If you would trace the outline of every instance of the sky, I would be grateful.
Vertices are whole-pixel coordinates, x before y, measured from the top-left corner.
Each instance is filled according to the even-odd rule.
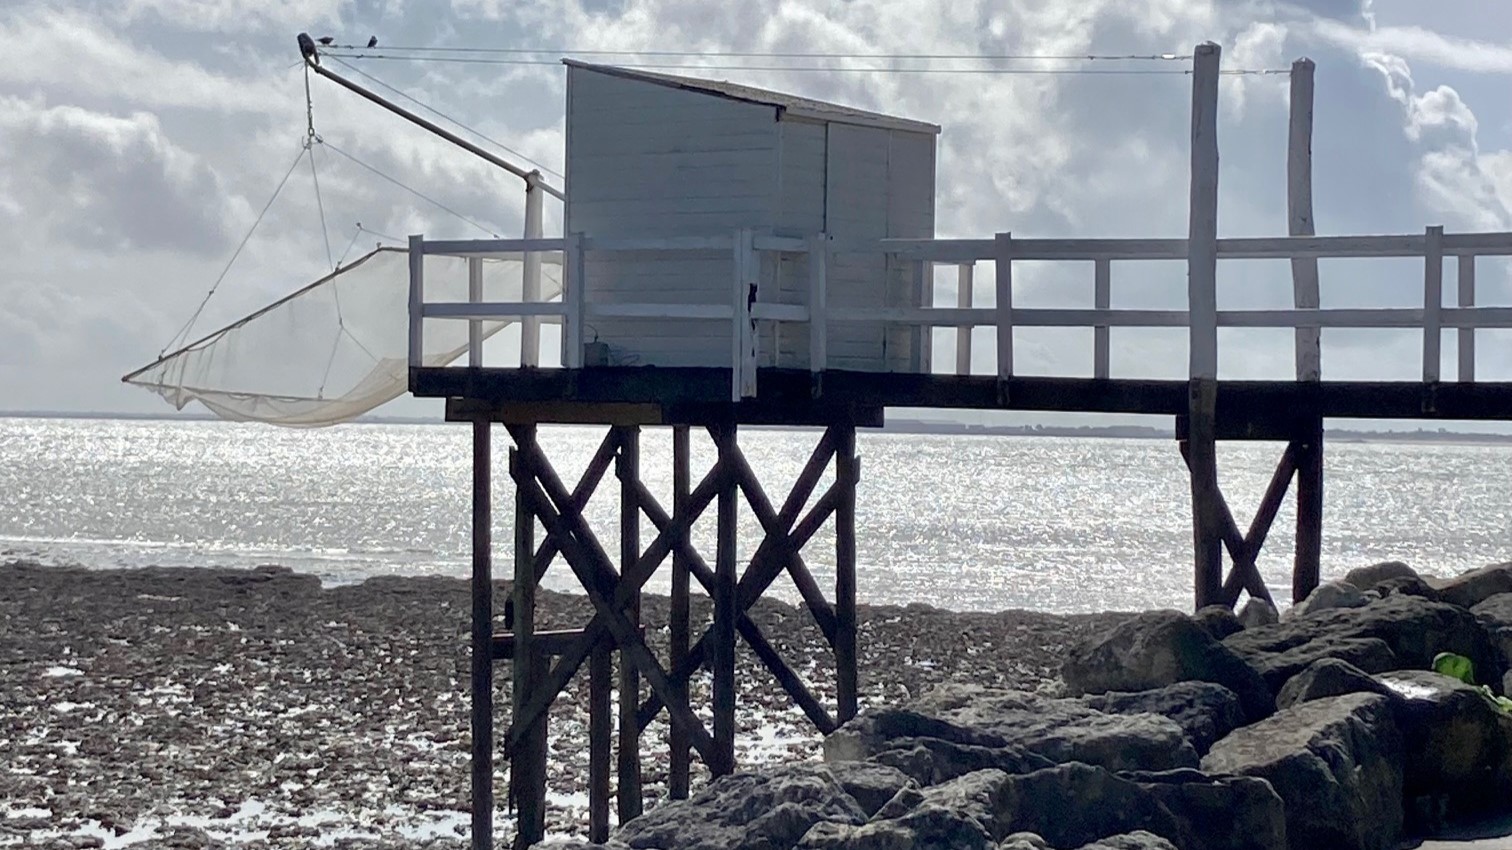
[[[72,3],[13,0],[0,8],[0,228],[0,410],[170,412],[159,397],[120,383],[120,376],[156,358],[216,286],[190,331],[203,334],[328,272],[332,256],[356,256],[387,235],[462,238],[521,231],[521,182],[317,78],[310,82],[315,130],[334,152],[316,147],[318,194],[308,167],[297,167],[219,285],[215,283],[297,154],[310,126],[295,34],[330,35],[339,43],[531,49],[541,65],[354,60],[355,67],[449,115],[550,171],[562,170],[564,73],[556,59],[595,50],[970,55],[1187,54],[1205,39],[1221,44],[1225,69],[1282,70],[1302,56],[1316,61],[1315,216],[1320,234],[1512,230],[1512,6],[1490,0],[1432,4],[1402,0],[1317,0],[1295,4],[1249,0],[756,0],[730,5],[687,0],[390,0],[118,0]],[[880,60],[616,59],[689,63],[683,73],[728,79],[938,123],[937,230],[940,236],[1180,237],[1186,234],[1190,78],[1180,74],[934,74],[776,70],[775,65],[876,67]],[[1220,236],[1285,234],[1286,75],[1225,76],[1221,90]],[[1367,331],[1324,334],[1324,379],[1412,379],[1420,372],[1420,333]],[[1323,264],[1323,306],[1421,306],[1421,263],[1372,260]],[[1124,330],[1113,334],[1114,376],[1183,377],[1184,331]],[[1290,331],[1223,332],[1221,376],[1285,379],[1293,369]],[[1019,371],[1030,374],[1090,375],[1091,331],[1021,330],[1017,337]],[[1220,270],[1220,307],[1289,307],[1288,264],[1226,263]],[[1114,268],[1114,307],[1184,307],[1185,268],[1180,263]],[[1025,264],[1014,296],[1022,306],[1091,306],[1090,268]],[[1485,379],[1512,380],[1512,332],[1482,332],[1477,368]],[[1481,261],[1479,303],[1512,305],[1512,281],[1504,264]],[[1181,70],[1184,62],[1018,62],[1002,68]],[[348,154],[462,215],[458,218],[343,157]],[[990,369],[990,340],[979,337],[979,369]],[[560,206],[547,204],[547,233],[560,226]]]

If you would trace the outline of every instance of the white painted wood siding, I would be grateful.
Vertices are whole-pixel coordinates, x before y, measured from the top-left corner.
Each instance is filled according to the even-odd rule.
[[[567,110],[567,230],[604,238],[728,235],[740,227],[772,227],[775,221],[778,143],[775,109],[633,80],[569,66]],[[733,267],[728,250],[701,254],[647,252],[632,254],[588,253],[585,296],[588,304],[640,303],[729,304]],[[721,322],[597,320],[585,329],[585,339],[609,343],[611,361],[639,365],[688,366],[729,365],[729,324]]]

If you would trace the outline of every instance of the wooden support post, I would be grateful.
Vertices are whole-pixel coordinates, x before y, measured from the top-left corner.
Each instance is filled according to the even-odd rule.
[[[1200,44],[1194,54],[1192,116],[1190,212],[1188,248],[1190,345],[1189,453],[1194,526],[1195,604],[1198,609],[1222,600],[1222,560],[1221,495],[1218,488],[1216,461],[1217,331],[1216,276],[1219,157],[1217,138],[1218,88],[1221,52],[1215,43]]]
[[[641,814],[643,804],[639,744],[639,728],[634,719],[640,700],[640,680],[634,664],[623,654],[620,659],[618,749],[618,785],[617,796],[619,821],[623,823]],[[640,512],[635,500],[633,483],[639,481],[639,428],[631,426],[621,428],[620,447],[617,474],[621,482],[621,575],[631,572],[640,557]],[[636,592],[625,607],[626,619],[634,626],[639,626],[641,609],[640,593]]]
[[[537,585],[534,572],[534,519],[525,502],[522,491],[517,485],[515,508],[513,607],[514,621],[512,632],[514,639],[512,690],[513,724],[520,729],[526,703],[537,688],[542,662],[534,640]],[[544,839],[545,819],[545,799],[546,719],[544,714],[523,728],[522,743],[511,752],[511,793],[517,809],[516,850],[522,850]],[[511,469],[524,461],[535,438],[535,426],[526,426],[513,431],[519,448],[510,450]]]
[[[542,239],[543,234],[543,199],[545,194],[540,185],[540,176],[538,172],[531,172],[527,179],[524,228],[524,238],[528,240]],[[521,318],[521,347],[520,366],[525,367],[539,366],[541,319],[535,315]],[[526,252],[523,256],[522,279],[522,301],[528,303],[541,302],[542,257],[539,252]]]
[[[1301,602],[1319,585],[1322,536],[1324,471],[1323,464],[1324,439],[1323,422],[1320,416],[1306,436],[1292,443],[1297,462],[1297,520],[1296,549],[1293,577],[1293,602]]]
[[[1312,196],[1312,157],[1311,146],[1313,121],[1314,62],[1304,58],[1293,62],[1290,78],[1289,152],[1287,165],[1289,234],[1293,236],[1315,236]],[[1317,327],[1298,327],[1295,331],[1296,378],[1300,381],[1319,381],[1321,376],[1321,329]],[[1318,309],[1321,303],[1317,257],[1294,257],[1291,261],[1294,290],[1294,306],[1299,309]]]
[[[673,551],[669,621],[669,668],[676,671],[684,664],[688,654],[690,638],[690,589],[689,560],[682,544]],[[681,516],[685,513],[691,484],[690,431],[689,426],[674,426],[673,431],[673,516]],[[687,735],[675,726],[670,733],[670,758],[668,788],[670,799],[687,799],[690,789],[690,762]],[[686,694],[686,684],[678,684],[681,691]],[[680,543],[686,543],[688,536],[684,533]]]
[[[612,646],[606,638],[596,642],[589,660],[589,840],[594,843],[602,843],[607,840],[609,831],[612,719],[611,692],[613,672],[612,661]]]
[[[836,633],[834,642],[837,676],[837,720],[842,723],[854,718],[858,709],[858,664],[856,642],[856,551],[855,528],[856,488],[860,475],[859,462],[856,453],[854,424],[847,424],[834,427],[836,451],[836,484],[840,489],[839,503],[835,511],[836,567]]]
[[[472,850],[492,850],[493,782],[493,665],[492,649],[493,591],[491,561],[492,488],[491,483],[491,423],[485,419],[473,422],[472,534],[471,713],[471,754]]]
[[[735,634],[738,542],[738,485],[732,478],[719,492],[717,510],[717,536],[711,664],[713,679],[713,731],[715,762],[708,766],[717,777],[734,771],[735,701]],[[720,467],[728,470],[736,447],[738,429],[733,423],[714,429]]]

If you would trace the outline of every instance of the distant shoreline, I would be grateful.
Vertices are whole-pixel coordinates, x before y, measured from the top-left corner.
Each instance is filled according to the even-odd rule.
[[[1119,439],[1174,439],[1174,432],[1168,428],[1133,425],[1081,426],[1047,425],[996,425],[895,418],[880,429],[880,433],[973,436],[1040,437]],[[1512,445],[1512,434],[1503,434],[1435,429],[1365,431],[1354,429],[1328,429],[1324,435],[1332,441],[1386,443],[1482,445]],[[0,411],[0,419],[134,421],[159,422],[218,422],[223,420],[208,414],[190,414],[172,415],[140,413],[39,411]],[[352,424],[367,425],[447,425],[441,418],[370,416],[357,418]],[[792,430],[779,426],[748,426],[756,430]]]

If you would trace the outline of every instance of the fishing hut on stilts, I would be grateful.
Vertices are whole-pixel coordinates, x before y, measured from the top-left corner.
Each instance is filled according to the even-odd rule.
[[[1294,480],[1297,508],[1290,597],[1298,601],[1318,586],[1322,535],[1324,419],[1512,419],[1512,383],[1476,380],[1476,330],[1512,328],[1512,308],[1476,306],[1476,257],[1512,257],[1512,233],[1447,234],[1440,226],[1405,235],[1315,236],[1311,196],[1312,62],[1291,67],[1287,236],[1260,238],[1218,237],[1219,46],[1203,43],[1192,54],[1190,227],[1184,239],[935,238],[936,126],[745,86],[567,61],[565,193],[321,66],[315,43],[300,36],[308,68],[506,168],[527,182],[524,239],[409,240],[407,353],[394,372],[413,396],[445,399],[446,419],[472,425],[472,846],[493,847],[495,758],[508,765],[520,849],[545,835],[547,714],[575,675],[589,679],[589,837],[607,837],[612,798],[621,822],[641,813],[641,735],[662,711],[670,719],[670,797],[687,797],[694,756],[715,776],[735,771],[736,649],[743,641],[821,734],[857,714],[857,428],[881,426],[887,407],[1170,415],[1190,474],[1195,608],[1271,596],[1258,556]],[[1420,381],[1325,381],[1320,342],[1323,329],[1402,328],[1422,334]],[[1319,259],[1414,257],[1423,263],[1421,308],[1320,307]],[[786,575],[833,651],[834,701],[823,701],[746,613]],[[1231,440],[1272,440],[1286,445],[1254,518],[1242,529],[1218,483],[1217,444]],[[1293,329],[1296,375],[1286,380],[1219,379],[1219,328]],[[1186,379],[1115,377],[1109,335],[1121,328],[1184,328],[1189,335]],[[788,492],[769,495],[740,447],[740,428],[757,424],[811,428],[816,446]],[[1016,328],[1088,328],[1093,335],[1091,376],[1027,376],[1015,371]],[[1227,260],[1289,261],[1295,302],[1287,309],[1220,309],[1218,268]],[[1155,260],[1186,262],[1186,310],[1112,308],[1113,267]],[[1021,262],[1073,263],[1090,271],[1092,309],[1014,306],[1014,267]],[[536,595],[544,573],[560,561],[592,602],[592,618],[571,631],[537,629]],[[538,439],[541,427],[562,423],[603,427],[601,445],[570,487]],[[649,647],[640,618],[642,588],[665,565],[671,573],[669,651],[663,659]],[[658,501],[641,477],[643,432],[671,428],[672,503]],[[228,406],[187,385],[174,354],[132,375],[181,405],[188,396]],[[503,477],[513,497],[512,569],[495,571],[495,496]],[[821,586],[804,550],[824,524],[833,523],[833,587]],[[619,489],[618,528],[593,528],[584,509],[599,488]],[[541,201],[549,193],[565,200],[564,236],[543,237]],[[502,363],[485,362],[485,341],[508,328],[519,349]],[[763,536],[746,558],[736,530],[740,510],[754,514]],[[694,635],[689,602],[696,587],[712,601],[712,624]],[[716,460],[695,480],[690,443],[709,437]],[[692,526],[711,512],[717,529],[712,552],[694,546]],[[493,607],[494,579],[513,578],[507,627]],[[1457,374],[1441,376],[1443,333],[1457,331]],[[712,677],[711,706],[694,706],[689,683],[704,670]],[[497,665],[511,667],[510,706],[493,705]],[[980,369],[972,331],[989,328],[991,367]],[[1456,258],[1457,298],[1445,305],[1444,259]],[[991,303],[978,305],[976,271],[990,270]],[[952,266],[955,304],[936,304],[936,293]],[[494,470],[494,439],[508,438],[507,469]],[[954,357],[937,357],[936,335],[954,333]],[[520,276],[502,290],[493,278],[501,264]]]

